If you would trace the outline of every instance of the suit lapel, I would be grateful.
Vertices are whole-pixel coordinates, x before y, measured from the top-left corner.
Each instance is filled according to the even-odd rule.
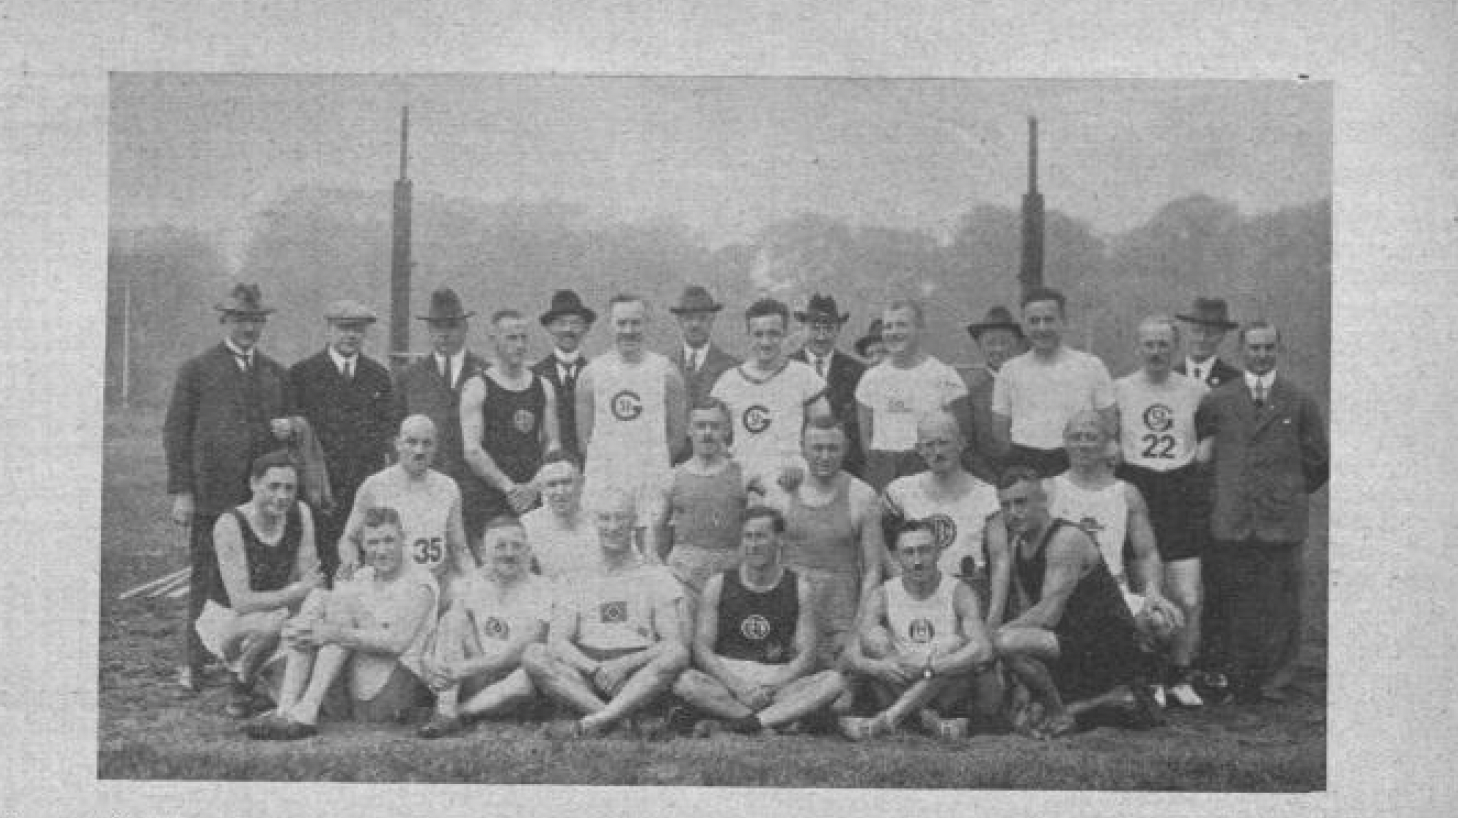
[[[1279,417],[1284,417],[1284,409],[1290,399],[1290,395],[1282,378],[1278,376],[1272,382],[1267,394],[1265,408],[1256,413],[1256,420],[1253,431],[1258,433]]]

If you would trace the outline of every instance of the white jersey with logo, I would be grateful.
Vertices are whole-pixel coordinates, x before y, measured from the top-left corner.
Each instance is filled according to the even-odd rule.
[[[1079,411],[1107,409],[1115,405],[1112,380],[1102,360],[1091,354],[1061,345],[1050,358],[1029,350],[1007,361],[995,376],[992,400],[992,411],[1011,420],[1010,434],[1012,443],[1042,450],[1060,449],[1063,445],[1063,431],[1068,420]]]
[[[499,655],[516,635],[549,621],[551,613],[552,588],[549,581],[529,574],[511,586],[505,587],[484,576],[474,577],[459,594],[454,605],[470,624],[469,634],[473,637],[480,656],[491,657]]]
[[[955,400],[968,394],[965,383],[956,370],[934,357],[928,356],[923,362],[908,369],[898,368],[888,359],[868,370],[858,383],[855,394],[856,401],[872,411],[872,439],[869,446],[871,450],[894,452],[912,451],[916,443],[916,424],[921,415],[948,407]]]
[[[422,479],[412,479],[403,467],[396,464],[366,478],[357,492],[347,531],[349,536],[362,546],[362,539],[355,539],[362,527],[365,509],[381,507],[393,508],[399,513],[404,537],[404,556],[407,561],[430,570],[438,576],[448,567],[447,537],[453,512],[458,518],[461,513],[461,495],[457,484],[453,479],[432,469],[427,471]]]
[[[730,448],[731,455],[750,476],[777,475],[782,465],[797,462],[800,456],[800,442],[807,406],[825,393],[826,383],[808,364],[795,360],[787,360],[783,369],[761,381],[744,365],[725,371],[712,388],[711,396],[721,400],[730,407],[733,438]]]
[[[960,582],[943,574],[936,589],[926,599],[916,600],[906,591],[903,578],[897,577],[883,584],[886,606],[886,618],[896,651],[924,662],[934,651],[941,656],[955,650],[962,643],[954,602],[955,591]]]
[[[1164,473],[1187,465],[1193,460],[1198,442],[1195,429],[1195,413],[1208,388],[1204,383],[1174,371],[1160,384],[1153,383],[1142,369],[1117,380],[1114,385],[1120,418],[1121,444],[1125,463]]]
[[[607,486],[616,486],[637,494],[650,484],[656,490],[665,484],[671,465],[667,441],[666,382],[673,365],[665,356],[644,351],[642,360],[632,365],[625,363],[618,351],[612,351],[592,360],[582,372],[591,373],[594,401],[594,411],[591,440],[585,453],[584,475],[588,489],[598,491]]]
[[[590,516],[585,510],[579,513],[575,527],[567,525],[546,505],[522,515],[521,521],[542,576],[552,581],[593,567],[598,556],[598,532]]]
[[[682,598],[682,587],[665,566],[641,564],[629,570],[608,574],[597,572],[576,574],[568,581],[558,582],[557,605],[578,615],[578,633],[576,642],[579,646],[596,650],[635,649],[648,647],[659,641],[652,614],[656,606]]]
[[[1123,555],[1128,523],[1127,482],[1117,479],[1104,489],[1088,490],[1077,486],[1063,473],[1045,481],[1050,515],[1076,524],[1094,539],[1110,572],[1122,586],[1127,585]]]
[[[934,477],[929,471],[895,479],[886,487],[884,495],[888,511],[907,520],[922,520],[930,525],[941,553],[938,564],[944,574],[960,576],[963,557],[971,556],[979,569],[985,569],[984,526],[987,517],[1000,510],[995,488],[974,477],[970,477],[970,490],[960,497],[947,500],[934,497]]]

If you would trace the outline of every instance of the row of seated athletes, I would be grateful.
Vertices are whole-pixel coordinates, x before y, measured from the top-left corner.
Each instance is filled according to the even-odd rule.
[[[249,734],[270,738],[310,736],[327,701],[364,719],[395,718],[429,687],[438,694],[437,716],[421,730],[425,736],[453,732],[467,717],[517,710],[539,690],[587,715],[564,730],[592,736],[672,686],[685,701],[739,729],[790,725],[831,703],[844,733],[860,739],[894,729],[910,716],[942,734],[962,736],[968,725],[956,707],[980,701],[981,722],[992,723],[1004,712],[996,654],[1019,682],[1013,724],[1035,736],[1071,730],[1075,715],[1109,706],[1140,724],[1151,722],[1147,647],[1180,628],[1181,612],[1159,596],[1159,562],[1152,546],[1139,550],[1140,601],[1120,586],[1122,560],[1085,533],[1074,547],[1076,597],[1048,591],[1054,569],[1027,571],[1057,537],[1037,475],[1025,471],[1009,488],[1035,483],[1044,518],[1029,529],[1022,509],[999,521],[995,492],[961,469],[959,427],[948,413],[929,414],[917,426],[927,472],[895,482],[879,503],[868,487],[840,471],[845,435],[833,420],[813,424],[804,432],[807,472],[795,486],[744,487],[724,448],[728,416],[721,404],[694,412],[694,454],[646,525],[636,525],[642,503],[625,492],[604,491],[591,522],[581,512],[581,477],[572,461],[560,458],[544,467],[540,482],[548,503],[522,520],[493,528],[480,554],[470,554],[460,530],[459,491],[429,465],[435,431],[426,417],[407,418],[397,443],[401,462],[370,479],[358,495],[341,553],[348,554],[331,592],[313,563],[310,513],[296,499],[297,471],[285,455],[263,457],[252,471],[253,500],[220,520],[216,533],[221,578],[196,630],[237,674],[228,712],[245,717],[259,707],[253,687],[266,668],[282,666],[269,715],[249,723]],[[755,641],[760,625],[723,629],[722,579],[752,563],[752,502],[769,504],[776,568],[783,548],[804,589],[791,648],[771,647],[755,661],[773,666],[756,685],[702,653],[731,630]],[[540,630],[491,612],[518,597],[536,599],[539,624],[553,617],[553,639],[540,648]],[[881,544],[882,507],[927,535],[897,538],[896,560]],[[557,579],[556,618],[548,591],[514,591],[513,570],[531,576],[530,567]],[[927,602],[923,590],[956,607],[958,622],[894,613]],[[446,497],[443,534],[422,537],[421,513],[431,495]],[[923,675],[957,680],[886,693],[908,679],[913,654]],[[941,510],[923,505],[938,488],[969,487]],[[678,677],[696,612],[694,650],[699,672]],[[847,677],[871,679],[871,698],[849,696]],[[891,705],[867,720],[849,713],[868,701]],[[670,720],[677,728],[708,728],[679,708]],[[876,591],[885,575],[893,577],[883,593],[898,601],[881,611]],[[1028,555],[1011,556],[1008,533],[1022,549],[1046,532]],[[1082,703],[1065,708],[1059,690],[1081,696]],[[1100,440],[1086,459],[1105,464]],[[508,651],[513,636],[536,636]],[[765,587],[757,574],[743,577],[752,587]]]

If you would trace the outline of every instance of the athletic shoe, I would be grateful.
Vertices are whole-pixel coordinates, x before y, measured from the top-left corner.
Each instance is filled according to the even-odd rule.
[[[959,740],[967,738],[969,731],[969,720],[965,718],[942,718],[936,713],[929,709],[924,709],[919,712],[920,727],[929,735],[946,740]]]
[[[466,725],[465,721],[458,716],[447,716],[437,713],[417,729],[417,736],[424,739],[436,739],[459,734],[465,731]]]
[[[188,695],[197,695],[202,691],[203,674],[200,668],[195,670],[186,666],[179,667],[176,681],[181,693]]]
[[[1204,706],[1204,701],[1199,695],[1189,681],[1182,680],[1168,687],[1167,690],[1169,697],[1177,706],[1187,708],[1195,708]]]
[[[839,718],[838,723],[841,733],[848,739],[852,741],[863,741],[880,737],[889,734],[891,731],[884,719],[879,716],[867,718],[850,716]]]
[[[1167,693],[1165,685],[1149,685],[1147,688],[1149,695],[1157,706],[1162,709],[1167,706]]]
[[[665,728],[672,734],[685,737],[693,735],[695,726],[695,718],[689,707],[681,705],[674,705],[669,709],[665,721]]]
[[[250,738],[262,740],[281,741],[291,741],[309,738],[317,735],[318,729],[316,725],[299,722],[284,718],[275,717],[250,723],[246,732]]]
[[[224,711],[229,718],[242,719],[250,717],[254,712],[254,696],[251,686],[235,680],[230,685],[229,698]]]

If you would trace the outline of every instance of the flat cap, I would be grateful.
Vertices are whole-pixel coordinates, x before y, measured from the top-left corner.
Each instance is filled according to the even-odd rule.
[[[327,308],[325,314],[326,320],[336,323],[372,323],[377,321],[377,315],[368,307],[357,301],[346,299],[333,302]]]

